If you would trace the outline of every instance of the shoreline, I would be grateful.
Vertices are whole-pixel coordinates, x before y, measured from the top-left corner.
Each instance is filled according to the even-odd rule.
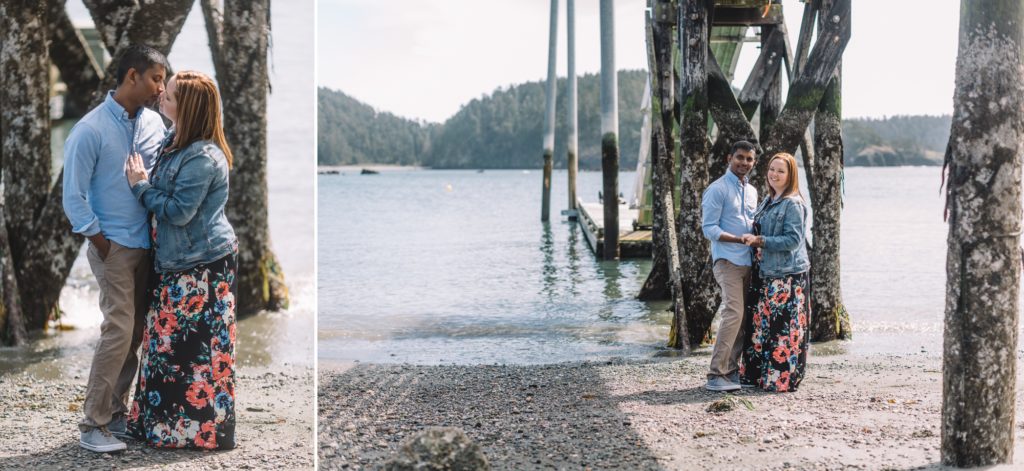
[[[364,165],[317,165],[316,169],[318,174],[328,174],[328,172],[335,172],[344,173],[353,172],[358,173],[365,169],[379,172],[410,171],[429,170],[429,167],[415,166],[410,166],[383,164],[368,164]]]
[[[805,380],[798,391],[781,395],[745,389],[728,395],[703,390],[710,349],[702,348],[689,357],[525,365],[423,366],[350,362],[321,362],[319,374],[319,462],[322,469],[373,468],[384,463],[408,436],[430,426],[458,426],[482,448],[493,469],[589,468],[594,469],[947,469],[940,466],[941,353],[811,355]],[[735,399],[727,412],[708,412],[710,405],[729,396],[749,401],[752,411]],[[1019,437],[1014,446],[1019,461],[1024,455],[1024,443]],[[1017,418],[1024,417],[1024,408],[1017,404]],[[1012,465],[989,469],[1013,469]]]

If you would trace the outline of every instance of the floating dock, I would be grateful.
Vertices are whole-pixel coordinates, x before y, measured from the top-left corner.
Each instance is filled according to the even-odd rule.
[[[619,249],[620,259],[635,258],[650,258],[652,254],[652,239],[651,230],[637,229],[633,225],[638,215],[638,209],[631,209],[625,204],[619,204]],[[578,216],[577,220],[591,249],[597,254],[604,241],[603,205],[599,203],[587,203],[577,199]]]

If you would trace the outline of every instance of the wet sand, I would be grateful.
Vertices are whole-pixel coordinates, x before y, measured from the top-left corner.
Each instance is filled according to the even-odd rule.
[[[319,399],[319,462],[322,469],[371,469],[387,461],[406,437],[429,426],[452,426],[461,428],[482,447],[494,469],[728,469],[759,470],[790,469],[940,469],[941,358],[937,352],[902,355],[811,355],[807,378],[796,393],[777,394],[748,390],[727,395],[703,390],[709,352],[705,348],[689,358],[515,366],[425,366],[342,363],[320,364]],[[733,408],[723,412],[708,411],[714,402],[731,398]],[[1018,438],[1015,455],[1024,462],[1024,443]],[[1018,401],[1018,430],[1024,427],[1022,410]],[[1020,469],[1015,465],[994,469]]]

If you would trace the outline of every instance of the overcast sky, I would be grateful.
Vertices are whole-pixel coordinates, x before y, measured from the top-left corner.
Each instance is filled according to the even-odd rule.
[[[465,103],[507,85],[545,78],[550,0],[318,0],[318,85],[341,90],[379,110],[430,121],[444,121]],[[948,0],[858,0],[854,2],[852,38],[844,54],[843,117],[877,117],[904,114],[951,114],[959,2]],[[646,69],[644,37],[644,10],[647,0],[616,0],[616,64],[618,69]],[[600,71],[598,0],[576,1],[577,67],[578,74]],[[803,5],[799,0],[783,0],[791,41],[795,44]],[[565,0],[560,0],[558,75],[566,76]],[[737,69],[737,85],[741,85],[759,52],[755,44],[747,44]]]

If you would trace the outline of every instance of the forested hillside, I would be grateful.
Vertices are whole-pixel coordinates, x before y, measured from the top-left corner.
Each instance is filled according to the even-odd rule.
[[[318,164],[323,165],[347,165],[371,163],[403,165],[418,165],[426,158],[431,146],[431,135],[439,125],[422,123],[402,118],[386,112],[377,112],[373,108],[354,99],[341,92],[320,88],[318,95]]]
[[[950,131],[951,123],[951,116],[900,116],[878,119],[852,119],[844,121],[843,130],[845,149],[844,159],[847,165],[873,166],[924,165],[941,165]]]
[[[320,165],[386,164],[417,165],[435,168],[539,168],[542,164],[544,90],[542,82],[529,82],[497,89],[490,95],[471,100],[443,124],[416,121],[377,111],[341,92],[323,88],[319,89],[318,142],[318,161]],[[847,119],[843,124],[846,164],[874,166],[912,165],[940,165],[952,119],[948,116],[897,116],[878,119]],[[646,77],[645,70],[619,72],[619,108],[620,168],[635,168],[641,127],[640,103]],[[579,153],[581,169],[600,169],[600,114],[599,75],[589,73],[579,78]],[[565,168],[567,134],[565,80],[560,78],[558,85],[555,168]]]
[[[541,166],[544,101],[543,82],[530,82],[498,89],[490,95],[470,101],[443,124],[417,122],[374,109],[340,92],[323,88],[319,89],[318,144],[318,164],[323,165],[343,165],[369,163],[420,165],[436,168],[535,168]],[[636,70],[619,72],[620,167],[635,168],[638,150],[641,120],[639,107],[647,72]],[[599,75],[588,74],[578,78],[579,144],[580,167],[584,169],[600,169],[600,108]],[[556,168],[565,168],[567,135],[565,79],[559,79],[558,84],[556,144],[554,164]]]

